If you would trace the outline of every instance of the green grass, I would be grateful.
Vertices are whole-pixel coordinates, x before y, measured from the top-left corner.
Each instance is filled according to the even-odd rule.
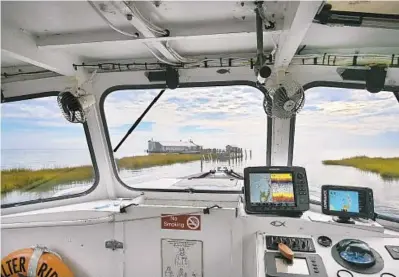
[[[399,157],[386,158],[380,157],[355,156],[355,157],[346,158],[338,160],[325,160],[321,162],[325,165],[336,165],[353,167],[364,171],[376,173],[380,175],[384,179],[399,179]]]
[[[93,179],[93,170],[91,166],[82,166],[78,167],[57,168],[49,169],[41,169],[37,170],[23,169],[17,169],[1,170],[1,194],[15,190],[34,191],[43,191],[48,190],[57,185],[62,184],[66,184],[76,182],[89,181]]]
[[[77,167],[72,167],[34,170],[28,169],[10,169],[1,171],[1,194],[15,190],[30,191],[44,191],[49,190],[55,186],[59,185],[68,184],[75,182],[81,182],[90,181],[94,178],[92,166],[81,166]],[[200,160],[202,155],[198,154],[156,154],[152,155],[144,156],[125,157],[117,160],[118,167],[121,169],[137,169],[156,166],[168,165],[178,163],[182,163]]]
[[[184,163],[193,161],[200,160],[202,156],[201,154],[150,154],[152,155],[143,156],[125,157],[117,160],[118,167],[121,169],[137,169],[155,166],[171,165],[177,163]]]

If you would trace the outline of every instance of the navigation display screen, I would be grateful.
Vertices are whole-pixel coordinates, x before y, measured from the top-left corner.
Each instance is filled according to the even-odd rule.
[[[335,190],[329,190],[329,210],[332,211],[340,211],[345,212],[358,213],[360,212],[359,203],[359,192],[355,191]]]
[[[295,206],[294,187],[293,182],[293,178],[292,173],[249,173],[250,191],[250,202],[254,204],[273,203],[280,203],[291,206]]]
[[[337,216],[341,218],[340,220],[352,217],[358,217],[375,220],[374,209],[374,201],[372,189],[366,187],[348,186],[323,185],[321,189],[322,211],[324,214]]]

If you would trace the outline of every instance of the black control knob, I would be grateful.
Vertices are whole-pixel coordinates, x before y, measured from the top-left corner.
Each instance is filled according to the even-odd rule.
[[[290,243],[291,239],[288,237],[286,237],[285,240],[285,244],[288,246]]]
[[[278,249],[278,245],[279,241],[278,243],[278,238],[273,236],[272,238],[271,236],[271,248],[274,249]]]
[[[301,245],[301,249],[304,250],[306,250],[306,246],[307,246],[305,241],[302,241]]]
[[[303,179],[304,177],[305,176],[301,173],[297,173],[297,178],[299,179]]]
[[[297,243],[295,239],[292,239],[291,246],[292,246],[291,249],[296,249],[297,247]]]

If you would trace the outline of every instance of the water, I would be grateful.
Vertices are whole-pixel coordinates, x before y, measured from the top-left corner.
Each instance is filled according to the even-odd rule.
[[[361,171],[355,168],[338,166],[325,166],[319,161],[309,161],[300,165],[305,167],[307,171],[311,199],[320,200],[321,186],[325,184],[329,184],[347,186],[356,186],[369,187],[373,189],[375,202],[375,208],[377,212],[392,215],[399,216],[399,180],[383,180],[378,174]],[[134,171],[126,170],[120,173],[121,179],[127,184],[133,187],[138,186],[140,182],[144,182],[164,178],[171,178],[198,173],[200,168],[200,162],[194,162],[187,164],[177,164],[169,166],[157,167]],[[245,167],[264,164],[264,160],[258,157],[254,157],[254,159],[230,164],[236,172],[242,173]],[[213,163],[204,164],[204,171],[212,169],[216,166],[229,166],[227,162],[221,163]]]
[[[333,153],[324,153],[315,157],[308,155],[298,155],[295,160],[295,164],[303,166],[307,169],[311,198],[318,200],[320,199],[320,189],[323,184],[329,184],[351,186],[363,186],[372,188],[374,193],[376,212],[399,216],[399,180],[384,180],[377,174],[365,172],[350,167],[334,166],[324,166],[321,162],[322,159],[329,158],[346,157],[356,152],[343,154],[335,151]],[[138,187],[140,183],[165,178],[172,178],[195,174],[201,171],[201,161],[148,168],[137,170],[121,170],[120,175],[121,179],[127,184],[133,187]],[[87,190],[92,185],[88,183],[76,183],[53,187],[51,191],[41,192],[24,192],[16,191],[1,195],[2,204],[11,203],[50,197],[55,195],[64,195],[78,193]],[[242,173],[244,168],[248,166],[263,165],[265,162],[265,155],[255,151],[253,158],[241,161],[236,161],[215,163],[209,162],[203,164],[203,171],[207,171],[218,166],[231,166],[237,172]],[[42,154],[41,157],[51,157],[46,163],[50,165],[55,165],[60,157],[69,157],[68,161],[64,159],[63,164],[71,166],[76,164],[80,154],[82,156],[87,155],[86,151],[57,150],[58,156],[48,154]],[[14,161],[10,164],[2,164],[2,168],[9,168],[16,163]],[[385,154],[389,156],[396,154],[395,152],[387,150]],[[16,153],[11,161],[17,160]],[[2,162],[4,156],[2,150]],[[19,154],[24,153],[28,152],[19,152]]]
[[[1,169],[20,168],[28,168],[32,169],[51,168],[60,167],[77,166],[91,164],[91,158],[88,149],[1,149]]]

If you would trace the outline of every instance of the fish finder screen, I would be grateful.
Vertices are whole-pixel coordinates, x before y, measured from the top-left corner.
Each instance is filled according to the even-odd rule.
[[[337,190],[329,190],[329,207],[330,211],[338,211],[355,213],[359,213],[360,212],[359,203],[359,192],[355,191]]]
[[[251,203],[257,204],[272,203],[279,203],[284,204],[288,206],[295,206],[294,187],[293,182],[293,178],[292,173],[250,173],[249,177],[250,185],[250,199]]]

